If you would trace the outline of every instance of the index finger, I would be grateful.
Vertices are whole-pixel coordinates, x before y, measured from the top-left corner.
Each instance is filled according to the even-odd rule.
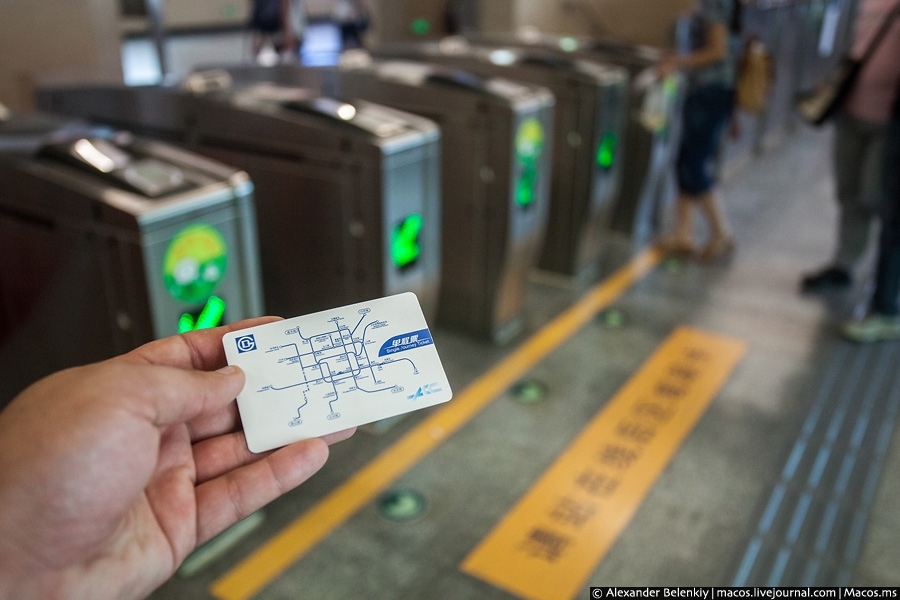
[[[120,360],[137,363],[167,366],[208,371],[215,370],[226,364],[222,339],[226,333],[280,320],[281,317],[265,316],[240,321],[227,325],[211,329],[193,331],[168,337],[148,343],[120,357]]]

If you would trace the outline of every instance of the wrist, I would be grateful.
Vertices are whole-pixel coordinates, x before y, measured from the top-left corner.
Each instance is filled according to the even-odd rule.
[[[53,600],[67,598],[72,598],[71,587],[66,585],[63,574],[46,566],[33,557],[23,548],[9,542],[12,536],[7,532],[3,532],[4,541],[0,541],[0,600]]]
[[[60,599],[68,597],[59,581],[51,581],[50,578],[40,577],[33,573],[14,568],[7,564],[2,564],[0,568],[0,600],[47,600]]]

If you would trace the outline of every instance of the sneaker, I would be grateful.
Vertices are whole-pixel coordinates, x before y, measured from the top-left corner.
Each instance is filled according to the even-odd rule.
[[[900,315],[892,316],[873,313],[860,320],[843,323],[841,330],[844,337],[852,341],[860,343],[895,340],[900,339]]]
[[[804,276],[801,282],[801,291],[805,293],[816,293],[831,290],[845,289],[851,286],[852,280],[850,273],[845,269],[838,267],[830,266],[818,272]]]

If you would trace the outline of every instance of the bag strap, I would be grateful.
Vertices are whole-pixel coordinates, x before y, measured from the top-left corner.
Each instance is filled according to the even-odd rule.
[[[898,84],[894,95],[895,100],[893,105],[892,116],[895,120],[900,120],[900,79],[898,79]]]
[[[890,28],[894,19],[900,16],[900,2],[899,0],[889,14],[885,17],[875,35],[866,48],[862,56],[859,60],[859,64],[865,64],[875,52]]]

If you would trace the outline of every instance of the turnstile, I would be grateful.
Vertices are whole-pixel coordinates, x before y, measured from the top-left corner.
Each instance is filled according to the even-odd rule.
[[[540,48],[565,56],[574,56],[620,66],[627,69],[633,83],[630,96],[628,125],[624,148],[621,190],[615,205],[610,223],[613,230],[626,234],[640,245],[659,235],[667,202],[674,193],[674,170],[679,150],[681,113],[686,81],[682,75],[674,74],[664,79],[653,78],[651,70],[662,60],[661,50],[649,46],[634,45],[602,37],[573,37],[531,32],[522,34],[482,34],[472,39],[496,43],[503,43],[521,47]],[[653,111],[652,119],[647,117],[650,107]]]
[[[254,180],[266,311],[287,317],[406,291],[416,292],[426,317],[435,316],[440,263],[439,128],[430,120],[368,102],[346,103],[299,88],[265,84],[238,89],[205,91],[190,78],[186,87],[195,91],[158,86],[134,87],[115,86],[40,90],[37,100],[44,109],[130,128],[178,142],[193,150],[246,170]]]
[[[60,369],[108,358],[160,337],[261,315],[262,303],[252,185],[246,173],[160,142],[142,139],[123,132],[36,116],[15,118],[0,125],[0,303],[0,407],[19,391],[39,378]]]
[[[622,143],[625,131],[628,83],[628,73],[622,68],[574,58],[564,57],[546,51],[509,46],[472,45],[461,38],[447,38],[439,42],[397,43],[381,46],[374,51],[375,56],[412,59],[449,65],[486,76],[496,76],[525,81],[549,88],[556,98],[551,189],[551,202],[545,246],[539,264],[541,269],[569,276],[583,276],[596,270],[611,210],[620,188]]]
[[[290,65],[271,67],[241,67],[228,69],[237,85],[261,80],[317,88],[330,95],[377,102],[427,117],[440,125],[442,134],[441,275],[437,323],[451,329],[502,343],[523,331],[528,273],[536,266],[543,242],[549,205],[553,96],[547,89],[499,78],[488,78],[439,66],[413,62],[369,60],[336,68],[306,68]]]

